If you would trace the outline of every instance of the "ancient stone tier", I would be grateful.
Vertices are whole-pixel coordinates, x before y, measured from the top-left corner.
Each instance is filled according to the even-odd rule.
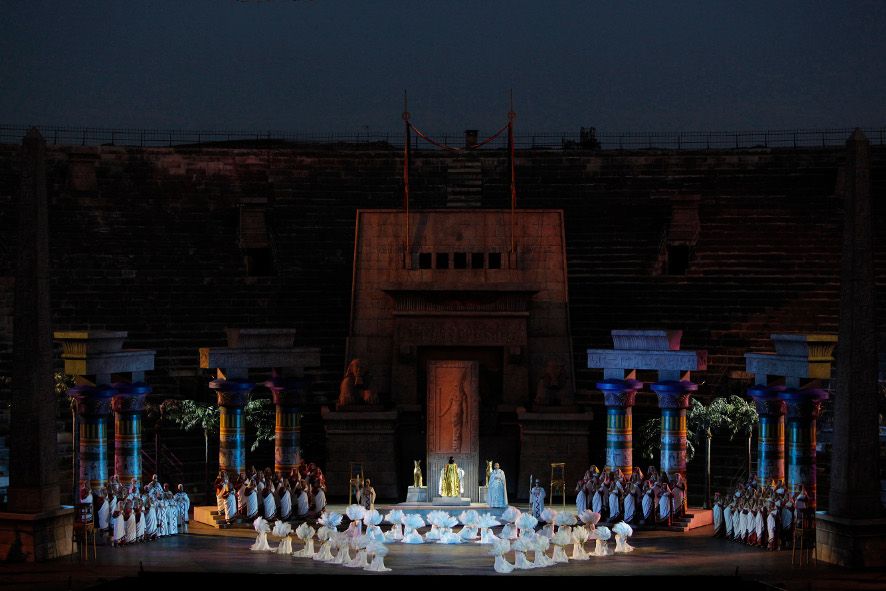
[[[128,335],[127,331],[59,331],[54,333],[54,339],[62,344],[65,374],[79,376],[94,376],[89,381],[95,384],[111,384],[111,375],[126,373],[131,374],[131,382],[139,382],[144,380],[144,372],[153,370],[156,351],[150,350],[122,349],[122,345]]]

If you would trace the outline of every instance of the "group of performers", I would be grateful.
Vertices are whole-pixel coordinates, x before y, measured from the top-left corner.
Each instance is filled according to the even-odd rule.
[[[593,464],[576,484],[576,506],[578,513],[588,509],[601,514],[601,522],[616,523],[623,521],[629,524],[657,525],[670,526],[674,518],[684,515],[686,511],[686,482],[682,475],[677,473],[670,477],[666,472],[659,473],[653,466],[649,466],[645,474],[636,466],[629,477],[619,470],[601,472]]]
[[[260,516],[269,521],[274,520],[289,521],[319,515],[326,506],[326,484],[325,477],[321,469],[313,463],[301,463],[285,476],[274,472],[269,468],[259,472],[254,466],[247,472],[237,475],[221,471],[215,481],[215,487],[218,511],[229,524],[238,518],[251,521]]]
[[[111,545],[120,546],[156,539],[188,531],[190,500],[182,484],[178,485],[176,494],[171,491],[168,483],[161,485],[156,474],[148,484],[140,487],[134,478],[128,485],[123,485],[115,474],[106,485],[95,491],[90,489],[85,481],[81,481],[79,494],[82,520],[91,520],[99,532],[105,534]]]
[[[776,550],[791,546],[794,528],[798,523],[805,527],[812,526],[813,513],[808,501],[808,493],[802,484],[795,495],[788,490],[783,480],[770,482],[767,486],[760,486],[755,475],[749,482],[738,484],[732,496],[724,498],[716,491],[713,502],[714,537],[722,537],[735,542],[772,550]]]

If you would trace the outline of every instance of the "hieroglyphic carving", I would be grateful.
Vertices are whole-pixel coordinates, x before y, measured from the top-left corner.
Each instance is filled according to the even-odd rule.
[[[428,483],[436,495],[439,467],[434,466],[445,464],[449,456],[455,456],[460,468],[465,470],[465,496],[475,497],[478,493],[470,487],[476,487],[479,462],[479,364],[475,361],[430,361],[428,366],[427,442],[428,464]]]

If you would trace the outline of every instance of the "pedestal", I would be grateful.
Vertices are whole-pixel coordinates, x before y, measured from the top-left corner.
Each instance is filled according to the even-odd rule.
[[[397,411],[332,411],[327,407],[323,407],[321,413],[326,433],[327,464],[325,471],[331,497],[348,498],[349,462],[362,462],[364,477],[371,479],[379,499],[395,499],[400,494],[397,479],[397,440],[396,435]]]
[[[437,506],[470,506],[471,502],[470,498],[460,497],[447,497],[435,496],[432,500],[432,505]]]
[[[886,518],[872,519],[850,519],[819,513],[816,517],[816,548],[818,560],[851,568],[886,568]]]
[[[529,498],[529,481],[530,475],[541,479],[550,500],[551,494],[549,481],[552,462],[565,462],[567,469],[566,477],[567,487],[570,480],[577,480],[590,465],[590,425],[594,415],[590,412],[579,413],[537,412],[528,412],[520,407],[516,413],[521,435],[521,454],[518,479],[518,498]]]
[[[484,504],[488,503],[488,486],[480,486],[479,489],[479,502]]]
[[[409,486],[407,494],[406,502],[424,503],[428,502],[428,491],[427,487],[421,487]]]
[[[0,562],[29,562],[44,561],[72,554],[72,546],[74,511],[69,507],[61,507],[57,510],[35,514],[9,513],[0,513]]]

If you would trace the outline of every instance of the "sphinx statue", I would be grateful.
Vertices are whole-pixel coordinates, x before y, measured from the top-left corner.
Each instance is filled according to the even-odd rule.
[[[370,388],[370,374],[368,366],[359,358],[355,358],[349,363],[344,376],[340,384],[340,391],[337,403],[337,407],[342,407],[351,406],[362,403],[370,405],[378,404],[377,394]]]
[[[544,372],[537,385],[536,395],[534,401],[535,407],[544,406],[553,406],[568,405],[573,403],[572,398],[568,390],[568,373],[565,366],[559,359],[553,358],[549,358],[545,364]]]

